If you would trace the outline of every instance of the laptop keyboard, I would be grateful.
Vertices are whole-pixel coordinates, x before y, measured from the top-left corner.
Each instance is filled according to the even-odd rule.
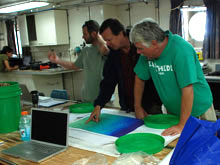
[[[30,144],[26,146],[27,148],[28,149],[36,152],[48,154],[55,152],[58,150],[63,149],[62,147],[51,146],[49,145],[36,143],[34,142],[30,142],[32,143],[28,143]]]

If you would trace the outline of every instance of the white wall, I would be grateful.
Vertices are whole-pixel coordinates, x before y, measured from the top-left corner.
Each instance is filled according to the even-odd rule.
[[[137,22],[146,17],[150,17],[154,19],[156,19],[155,12],[155,5],[154,3],[150,3],[146,4],[142,2],[138,3],[131,4],[130,14],[131,16],[130,21],[131,19],[131,25],[133,25]],[[122,5],[115,7],[117,8],[117,12],[119,20],[126,26],[129,26],[129,16],[128,5]]]
[[[69,18],[70,42],[70,48],[74,48],[79,45],[83,43],[82,34],[82,26],[85,21],[91,19],[92,19],[96,20],[100,25],[105,19],[110,18],[118,18],[125,26],[125,27],[129,25],[129,16],[128,5],[126,4],[124,5],[115,6],[111,5],[103,5],[91,6],[89,11],[88,7],[76,7],[68,10]],[[156,6],[156,1],[154,0],[150,0],[148,4],[142,3],[144,2],[135,3],[131,3],[130,14],[131,25],[133,25],[137,22],[146,17],[150,17],[158,21],[158,22],[164,30],[167,30],[169,27],[170,2],[170,0],[164,0],[160,1],[159,8],[159,13],[157,8],[155,8]]]
[[[186,0],[188,1],[184,1],[184,5],[195,6],[202,6],[204,4],[203,0]]]
[[[116,17],[116,13],[115,6],[107,5],[98,5],[96,6],[87,7],[83,7],[73,8],[68,10],[69,17],[68,19],[69,23],[70,39],[70,48],[74,48],[77,46],[78,46],[83,43],[82,32],[82,26],[84,23],[86,21],[90,19],[96,20],[100,25],[106,19],[112,17]]]
[[[157,7],[156,9],[156,2],[153,0],[146,4],[142,2],[136,3],[131,4],[130,14],[131,16],[131,25],[133,25],[137,22],[143,19],[143,18],[150,17],[156,20],[164,30],[170,29],[169,28],[169,24],[170,6],[170,1],[168,0],[164,0],[160,1],[159,8],[159,12]],[[116,7],[117,9],[117,15],[118,17],[125,26],[128,26],[129,24],[129,13],[127,9],[128,9],[128,5],[121,5]]]
[[[159,6],[159,14],[160,12],[159,17],[160,18],[159,23],[160,25],[163,30],[168,30],[169,28],[170,12],[171,10],[170,9],[171,7],[170,0],[161,0]]]
[[[78,8],[75,8],[68,10],[68,15],[69,15],[68,19],[69,23],[69,27],[70,43],[70,48],[74,48],[74,47],[79,45],[83,43],[82,34],[82,26],[86,20],[89,20],[89,11],[87,7],[82,7]]]
[[[38,61],[47,61],[47,54],[50,49],[54,49],[57,53],[62,53],[64,59],[73,61],[75,60],[74,56],[69,57],[70,53],[72,56],[72,51],[68,51],[71,50],[83,43],[82,32],[82,26],[84,22],[90,19],[95,19],[100,25],[106,18],[118,18],[125,26],[125,27],[129,25],[129,20],[128,5],[126,4],[124,5],[115,6],[111,5],[100,5],[88,7],[75,7],[68,10],[68,22],[70,41],[70,45],[57,46],[53,46],[47,47],[49,46],[39,47],[32,47],[32,51],[34,58]],[[161,0],[159,5],[159,13],[156,6],[155,0],[149,0],[148,5],[142,2],[136,3],[131,3],[130,16],[131,14],[131,26],[137,22],[146,17],[151,17],[156,20],[157,20],[161,27],[165,30],[169,29],[169,24],[170,4],[170,0]]]
[[[100,5],[96,6],[91,6],[90,9],[90,19],[96,20],[101,26],[102,21],[103,23],[104,17],[104,12],[103,5]]]
[[[111,5],[103,5],[103,8],[104,12],[103,10],[104,19],[113,18],[118,18],[117,15],[117,8],[115,6]]]

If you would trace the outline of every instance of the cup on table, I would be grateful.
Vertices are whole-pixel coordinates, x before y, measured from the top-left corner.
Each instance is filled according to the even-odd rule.
[[[35,91],[31,91],[32,99],[33,108],[34,106],[35,108],[38,107],[39,97],[39,93],[36,89]]]

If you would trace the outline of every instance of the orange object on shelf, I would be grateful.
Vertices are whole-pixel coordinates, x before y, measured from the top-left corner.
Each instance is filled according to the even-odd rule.
[[[50,67],[49,65],[44,65],[46,66],[40,65],[40,70],[47,69],[51,68]]]

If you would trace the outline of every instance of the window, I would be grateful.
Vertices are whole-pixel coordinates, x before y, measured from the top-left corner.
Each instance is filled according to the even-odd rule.
[[[197,7],[191,8],[187,7],[183,7],[181,10],[182,16],[182,20],[183,30],[182,28],[183,35],[182,35],[184,39],[191,43],[198,52],[201,51],[203,45],[203,41],[205,33],[206,15],[206,7]]]
[[[189,21],[189,33],[192,38],[193,39],[197,41],[203,41],[205,32],[206,16],[206,12],[199,12],[195,14],[194,14]]]

